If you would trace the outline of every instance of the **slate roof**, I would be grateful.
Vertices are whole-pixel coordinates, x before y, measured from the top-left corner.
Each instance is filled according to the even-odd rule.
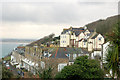
[[[59,48],[55,51],[54,51],[50,57],[51,58],[69,58],[65,55],[68,54],[75,54],[73,53],[78,54],[88,54],[90,53],[86,50],[84,50],[80,48],[71,48],[68,47],[64,48]]]
[[[81,54],[88,54],[90,53],[86,50],[79,48],[66,48],[67,53],[72,54],[72,53]]]
[[[66,50],[65,52],[64,48],[59,48],[53,53],[52,54],[50,57],[53,58],[69,58],[64,54],[66,54]]]
[[[90,35],[89,39],[90,39],[96,35],[98,33],[94,32],[91,32]]]
[[[69,31],[71,30],[65,30],[60,34],[64,34]]]
[[[97,33],[90,39],[94,39],[100,34]]]
[[[84,33],[86,30],[83,31],[83,32]]]
[[[71,28],[68,29],[63,31],[61,34],[65,34],[66,32],[70,31],[74,32],[77,37],[83,30],[84,32],[84,28],[73,28],[69,29]]]
[[[84,28],[80,27],[82,28],[72,28],[73,32],[75,30],[84,30]]]

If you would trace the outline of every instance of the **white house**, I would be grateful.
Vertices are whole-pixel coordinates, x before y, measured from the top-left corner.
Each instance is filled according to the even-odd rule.
[[[68,29],[64,29],[63,32],[61,33],[61,35],[60,35],[60,47],[68,47],[69,46],[69,47],[78,47],[78,42],[81,38],[84,38],[84,33],[81,33],[82,31],[84,31],[84,28],[73,28],[71,27]],[[81,34],[80,33],[81,33]],[[80,34],[80,35],[79,34]]]
[[[77,47],[86,48],[87,48],[88,42],[87,44],[87,39],[81,38],[83,39],[79,40],[79,46]]]
[[[88,48],[88,51],[99,50],[101,50],[102,46],[102,45],[104,42],[104,37],[102,35],[95,32],[91,32],[86,28],[87,29],[81,28],[72,28],[72,27],[68,29],[64,29],[60,36],[60,47],[75,47]]]
[[[102,35],[95,32],[89,37],[88,42],[88,51],[99,50],[103,49],[102,48],[102,44],[104,43],[104,37]]]
[[[84,32],[85,36],[86,35],[90,34],[90,32],[87,28]]]
[[[69,31],[65,33],[62,33],[60,36],[60,47],[68,47],[66,46],[70,45],[70,31]]]
[[[80,40],[84,38],[85,38],[85,34],[82,32],[81,32],[78,37],[78,40]]]
[[[110,42],[106,42],[108,43],[103,44],[103,63],[106,63],[106,60],[105,60],[108,49]]]

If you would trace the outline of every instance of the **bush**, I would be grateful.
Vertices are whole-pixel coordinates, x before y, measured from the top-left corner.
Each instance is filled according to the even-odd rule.
[[[2,78],[12,78],[13,77],[13,73],[4,66],[2,66]]]
[[[91,79],[95,78],[102,79],[104,76],[103,70],[100,68],[100,65],[98,61],[94,60],[87,59],[89,58],[86,56],[80,56],[82,57],[78,57],[75,61],[74,64],[69,66],[65,66],[63,70],[56,75],[55,78],[59,79],[63,78],[71,80],[78,80],[82,78],[83,80],[83,78],[86,79]]]

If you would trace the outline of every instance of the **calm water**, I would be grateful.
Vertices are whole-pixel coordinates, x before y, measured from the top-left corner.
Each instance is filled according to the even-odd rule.
[[[18,46],[24,44],[25,45],[29,43],[0,43],[0,58],[4,57],[11,53],[12,50]]]

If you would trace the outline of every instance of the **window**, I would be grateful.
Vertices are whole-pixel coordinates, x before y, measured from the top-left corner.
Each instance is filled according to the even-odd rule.
[[[63,42],[64,44],[64,41]]]
[[[84,42],[84,45],[86,45],[86,42]]]
[[[102,37],[99,37],[98,40],[101,41]]]

